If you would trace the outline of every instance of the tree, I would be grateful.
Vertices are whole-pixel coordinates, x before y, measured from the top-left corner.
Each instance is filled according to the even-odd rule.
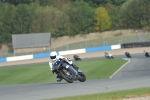
[[[51,0],[38,0],[40,5],[43,6],[50,6],[51,5],[51,1],[50,3]]]
[[[141,1],[140,2],[140,6],[139,6],[142,16],[141,20],[140,21],[142,28],[142,29],[146,30],[150,30],[150,16],[149,18],[150,14],[150,9],[149,11],[150,7],[150,1],[148,0],[143,0]]]
[[[54,36],[54,32],[57,28],[58,26],[59,28],[60,23],[58,19],[60,19],[60,18],[62,15],[62,13],[57,9],[51,6],[49,6],[43,7],[45,6],[37,8],[34,14],[34,19],[32,21],[31,28],[32,32],[51,32],[52,34],[52,36]]]
[[[125,2],[128,0],[82,0],[87,3],[92,7],[95,7],[96,8],[100,6],[105,6],[108,2],[116,6],[120,6]],[[78,1],[76,0],[69,0],[73,2]]]
[[[2,3],[7,3],[12,4],[18,6],[16,5],[23,4],[28,4],[36,2],[38,2],[38,0],[1,0]]]
[[[128,0],[108,0],[108,2],[116,6],[120,6]]]
[[[16,7],[17,11],[16,9],[15,20],[14,18],[15,22],[14,20],[15,26],[15,28],[14,28],[16,32],[15,31],[16,34],[29,33],[30,31],[30,29],[31,23],[33,19],[33,15],[32,12],[33,14],[32,10],[31,10],[29,5],[25,4],[20,4],[17,6]]]
[[[149,26],[150,18],[150,10],[149,12],[150,6],[150,1],[148,0],[128,0],[121,8],[121,14],[122,26],[125,28],[130,28],[137,29],[141,28],[145,29],[149,29],[150,25]]]
[[[70,8],[72,5],[69,3],[67,4],[66,5],[61,8],[63,9],[60,9],[61,13],[61,16],[57,19],[59,23],[59,24],[55,31],[53,35],[54,37],[58,37],[66,35],[70,35],[71,31],[71,25],[69,16]]]
[[[86,2],[80,1],[76,1],[70,9],[68,13],[68,15],[70,19],[71,35],[82,34],[86,34],[92,31],[93,26],[94,22],[94,15],[93,17],[94,13],[94,9],[87,4]]]
[[[106,7],[107,12],[108,10],[108,15],[110,16],[111,24],[111,29],[120,29],[121,27],[120,14],[119,7],[117,6],[112,5],[111,3],[107,3],[105,9]]]
[[[70,3],[70,0],[50,0],[50,2],[55,8],[60,9],[67,4]]]
[[[9,4],[4,4],[6,5],[1,6],[0,13],[1,13],[0,16],[1,14],[0,19],[0,32],[1,30],[0,35],[0,44],[7,43],[11,42],[11,34],[15,33],[14,32],[14,25],[15,27],[14,20],[15,12],[16,10],[14,6]]]
[[[111,24],[110,19],[106,10],[104,7],[100,7],[96,9],[95,14],[95,19],[96,23],[95,21],[95,26],[94,30],[97,31],[103,31],[109,29]]]
[[[86,2],[91,6],[96,8],[100,6],[105,6],[105,4],[109,1],[107,0],[83,0]]]

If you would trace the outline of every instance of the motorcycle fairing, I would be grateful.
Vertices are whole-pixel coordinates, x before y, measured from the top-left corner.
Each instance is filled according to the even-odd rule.
[[[69,70],[72,74],[74,80],[77,80],[78,76],[77,78],[78,74],[78,73],[72,66],[65,63],[63,63],[62,66],[63,67],[67,69],[69,69]]]
[[[78,71],[78,72],[82,72],[79,68]]]

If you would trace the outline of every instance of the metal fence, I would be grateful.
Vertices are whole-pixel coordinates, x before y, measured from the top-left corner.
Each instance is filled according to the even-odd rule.
[[[106,46],[120,44],[127,43],[144,42],[150,42],[150,32],[142,33],[139,32],[139,33],[127,35],[123,35],[113,36],[105,38],[98,37],[94,39],[88,40],[85,39],[85,40],[81,42],[80,43],[77,39],[75,43],[69,43],[68,41],[68,44],[55,47],[46,47],[34,48],[36,47],[26,48],[21,49],[19,50],[23,52],[16,51],[15,55],[12,47],[10,47],[6,49],[0,50],[0,55],[1,59],[3,57],[13,56],[26,55],[40,53],[44,53],[49,52],[54,50],[57,51],[62,51],[78,49],[87,48],[95,47],[100,46]],[[60,41],[57,43],[62,42],[64,41]]]
[[[100,46],[106,46],[119,44],[128,43],[143,42],[149,42],[150,40],[150,33],[136,33],[138,34],[133,34],[124,36],[120,35],[122,36],[109,37],[105,38],[99,38],[92,40],[90,40],[86,41],[86,40],[82,42],[80,42],[64,45],[56,48],[52,48],[49,50],[54,51],[52,50],[59,51],[68,50],[77,49],[88,48]]]

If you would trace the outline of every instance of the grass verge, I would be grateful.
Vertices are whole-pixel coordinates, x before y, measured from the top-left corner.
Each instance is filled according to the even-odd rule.
[[[28,65],[24,65],[23,67],[19,66],[15,67],[6,67],[0,68],[0,85],[4,85],[21,84],[37,83],[46,82],[56,82],[56,75],[51,73],[50,70],[48,63],[46,64]],[[116,70],[120,68],[120,66],[127,62],[128,61],[126,61],[122,59],[104,59],[102,60],[93,60],[83,61],[75,62],[75,63],[85,74],[87,78],[87,80],[96,79],[109,78]]]
[[[66,97],[61,98],[49,99],[46,100],[122,100],[124,98],[132,98],[146,96],[150,96],[150,87],[146,88],[141,88],[129,90],[118,91],[116,92],[112,92],[97,94],[84,95],[78,96]],[[131,100],[133,99],[128,99]],[[139,98],[138,100],[140,100]],[[147,100],[149,100],[148,98]]]

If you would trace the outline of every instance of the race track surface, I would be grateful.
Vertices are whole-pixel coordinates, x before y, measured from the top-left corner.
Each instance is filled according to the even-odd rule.
[[[137,77],[146,76],[150,76],[150,58],[145,58],[147,57],[140,55],[142,56],[138,55],[134,55],[133,58],[129,59],[129,63],[128,61],[127,65],[123,66],[122,67],[116,74],[112,75],[111,79],[112,78],[121,78],[128,77],[126,78],[131,77]]]
[[[89,80],[86,80],[88,81],[82,83],[82,82],[66,83],[68,82],[53,83],[33,84],[16,85],[4,86],[0,86],[0,100],[35,100],[44,99],[61,97],[68,96],[72,96],[97,93],[109,92],[114,91],[131,89],[145,87],[150,87],[150,65],[149,67],[150,58],[147,58],[141,55],[135,55],[134,57],[130,59],[129,63],[128,63],[120,68],[116,73],[112,75],[110,79]],[[121,56],[118,57],[122,58]]]

